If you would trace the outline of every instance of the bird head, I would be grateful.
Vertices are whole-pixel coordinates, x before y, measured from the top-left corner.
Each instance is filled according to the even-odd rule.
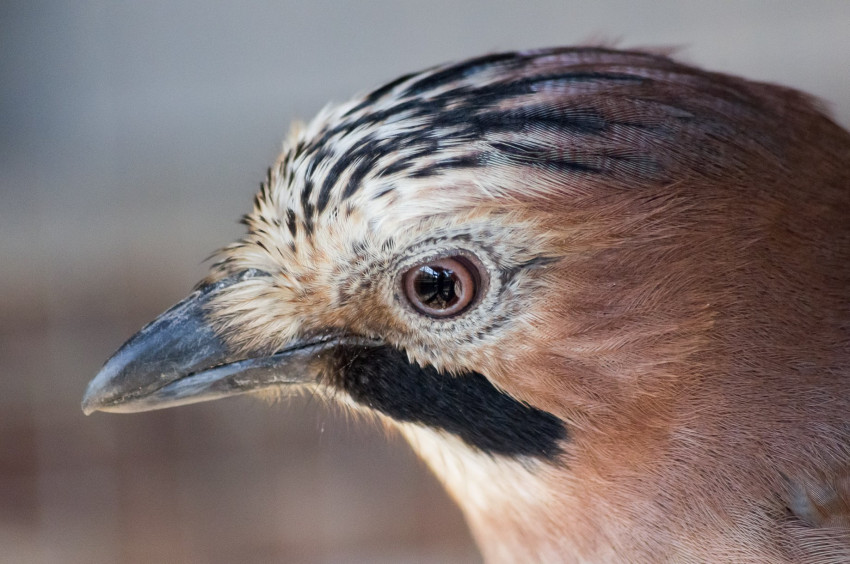
[[[776,224],[796,226],[819,216],[821,203],[795,201],[788,189],[837,172],[803,165],[824,138],[839,139],[843,133],[797,92],[697,70],[656,54],[580,47],[491,55],[406,75],[350,102],[325,108],[309,125],[294,127],[245,219],[247,235],[219,252],[209,275],[192,294],[133,336],[107,363],[85,392],[84,411],[139,412],[239,394],[311,389],[401,429],[457,497],[479,538],[499,537],[503,557],[539,537],[570,537],[573,549],[589,553],[604,529],[610,540],[642,519],[662,519],[663,508],[646,509],[676,489],[663,472],[704,458],[706,451],[671,442],[671,430],[704,413],[713,425],[735,414],[712,370],[728,373],[736,350],[757,350],[764,342],[752,312],[765,324],[777,316],[770,304],[784,294],[783,280],[765,279]],[[598,492],[619,488],[646,502],[642,511]],[[532,554],[545,558],[542,541]]]

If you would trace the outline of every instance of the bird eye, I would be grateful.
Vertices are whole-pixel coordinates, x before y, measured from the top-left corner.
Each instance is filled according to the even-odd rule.
[[[430,317],[445,318],[461,313],[473,302],[479,290],[480,276],[478,269],[466,257],[456,256],[429,260],[412,268],[405,273],[403,279],[403,288],[405,295],[415,310]]]

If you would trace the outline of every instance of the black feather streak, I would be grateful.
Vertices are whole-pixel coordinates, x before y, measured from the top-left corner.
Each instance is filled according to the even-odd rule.
[[[371,105],[387,94],[397,86],[419,73],[414,72],[414,73],[405,74],[391,81],[376,89],[366,96],[366,98],[359,104],[347,111],[343,116],[345,118],[349,117],[353,114]]]
[[[292,237],[295,237],[297,228],[296,215],[294,211],[289,207],[286,212],[286,221],[287,227]]]
[[[426,76],[409,86],[404,92],[403,96],[416,96],[445,84],[469,77],[498,63],[506,63],[510,61],[517,63],[525,59],[514,52],[501,53],[486,55],[471,59],[449,66],[449,67]]]
[[[351,174],[348,183],[341,196],[341,200],[344,201],[356,192],[365,176],[372,170],[380,157],[380,153],[373,152],[363,157]]]
[[[313,220],[313,216],[315,209],[313,205],[308,202],[304,204],[304,227],[306,236],[311,236],[313,231],[314,224]]]
[[[445,170],[468,168],[474,168],[486,163],[486,156],[478,153],[449,158],[437,161],[415,171],[409,175],[413,178],[422,178],[434,175]]]
[[[546,154],[546,148],[535,145],[516,143],[510,143],[492,142],[491,146],[517,163],[539,166],[566,172],[601,173],[602,169],[574,159],[569,159],[565,156],[558,158],[554,158]]]
[[[403,352],[389,346],[376,347],[342,347],[336,350],[333,375],[334,384],[342,388],[358,403],[378,411],[398,421],[416,423],[442,430],[457,436],[472,447],[492,455],[515,456],[529,456],[552,460],[562,452],[562,443],[567,440],[567,431],[563,421],[551,414],[526,405],[499,391],[480,373],[468,373],[456,376],[442,374],[433,368],[410,363]]]

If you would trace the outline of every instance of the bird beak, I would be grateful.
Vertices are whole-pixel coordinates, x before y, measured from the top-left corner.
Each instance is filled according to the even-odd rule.
[[[283,349],[269,355],[235,354],[217,334],[207,319],[211,301],[226,288],[247,278],[265,275],[256,271],[247,272],[201,287],[146,326],[124,344],[107,362],[88,386],[82,402],[82,409],[87,416],[96,410],[122,413],[146,411],[200,402],[285,385],[314,383],[326,363],[325,358],[335,346],[346,344],[368,344],[364,339],[345,335],[322,336],[293,340]]]

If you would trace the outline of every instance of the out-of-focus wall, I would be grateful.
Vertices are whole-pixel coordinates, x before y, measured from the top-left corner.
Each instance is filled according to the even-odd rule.
[[[502,2],[442,0],[427,2],[233,2],[186,0],[119,2],[81,0],[73,2],[7,2],[0,6],[0,562],[475,562],[477,557],[460,514],[402,442],[305,399],[269,407],[244,398],[148,414],[83,418],[78,405],[85,384],[112,350],[144,322],[181,297],[205,272],[204,257],[242,232],[235,221],[246,210],[292,119],[307,119],[329,100],[340,100],[407,71],[488,51],[575,43],[592,39],[620,39],[621,46],[683,45],[680,58],[711,68],[802,88],[828,101],[840,123],[850,124],[850,2],[735,1]]]

